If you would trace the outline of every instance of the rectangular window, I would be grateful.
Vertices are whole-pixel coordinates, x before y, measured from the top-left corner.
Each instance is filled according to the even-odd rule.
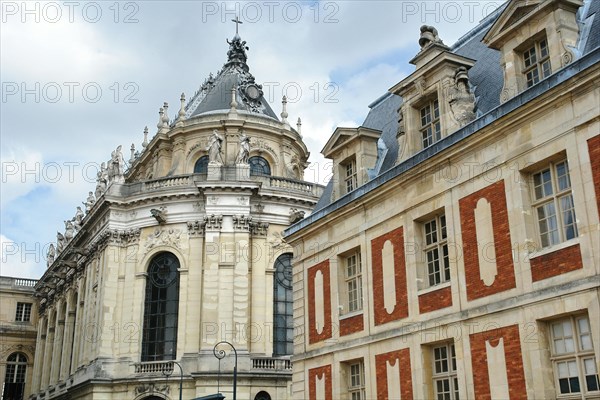
[[[537,218],[539,234],[542,247],[548,247],[574,238],[578,235],[576,223],[576,219],[571,187],[568,165],[567,161],[564,160],[556,163],[552,163],[541,171],[533,174],[533,201],[534,214]]]
[[[523,52],[523,56],[524,68],[523,72],[525,76],[528,88],[539,82],[542,79],[546,78],[552,73],[551,68],[547,41],[545,38],[535,42],[533,45]]]
[[[426,105],[420,109],[421,130],[423,147],[425,149],[441,139],[441,130],[440,119],[439,104],[437,99],[431,101]]]
[[[349,398],[352,400],[362,400],[366,399],[365,390],[364,364],[363,360],[348,363],[348,388]]]
[[[346,193],[353,191],[357,186],[357,177],[356,164],[355,160],[351,160],[344,164],[345,177],[344,178]]]
[[[592,393],[597,396],[600,389],[600,385],[592,341],[589,319],[587,315],[579,315],[551,322],[550,324],[552,362],[554,366],[557,391],[560,395],[580,394],[584,399],[587,393]]]
[[[458,385],[455,347],[453,343],[448,343],[443,345],[432,348],[433,357],[432,376],[435,400],[459,400],[459,389]]]
[[[428,221],[423,224],[424,242],[424,252],[427,268],[427,281],[429,287],[450,281],[450,269],[447,240],[446,219],[444,213]]]
[[[345,281],[348,313],[362,310],[362,272],[360,251],[356,251],[355,253],[345,257]]]
[[[15,321],[20,322],[29,322],[31,318],[31,314],[32,304],[30,303],[23,303],[19,302],[18,301],[16,310]]]

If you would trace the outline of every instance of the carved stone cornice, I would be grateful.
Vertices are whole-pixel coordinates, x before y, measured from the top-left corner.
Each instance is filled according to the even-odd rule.
[[[212,215],[204,217],[205,229],[206,230],[220,230],[222,227],[222,222],[223,218],[222,215],[216,215],[212,214]]]
[[[103,250],[107,245],[124,246],[134,244],[138,244],[140,239],[141,231],[138,227],[137,229],[122,230],[108,229],[99,234],[97,238],[93,241],[90,244],[87,248],[88,254],[93,254],[94,252]]]

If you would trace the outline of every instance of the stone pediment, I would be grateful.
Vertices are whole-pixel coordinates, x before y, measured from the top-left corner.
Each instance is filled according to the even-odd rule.
[[[582,0],[512,0],[506,7],[487,33],[482,40],[485,43],[491,48],[500,49],[503,44],[515,29],[525,23],[533,17],[539,14],[542,9],[551,9],[562,8],[575,10],[581,6]]]
[[[370,138],[376,141],[381,136],[381,131],[363,127],[353,128],[349,128],[337,127],[333,134],[324,147],[321,152],[326,158],[333,158],[333,155],[339,150],[360,137],[366,138]]]

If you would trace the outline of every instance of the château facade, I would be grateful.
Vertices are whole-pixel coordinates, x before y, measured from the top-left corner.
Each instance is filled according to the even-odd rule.
[[[595,399],[600,398],[599,364],[600,356],[600,85],[600,2],[588,0],[510,0],[452,46],[445,45],[434,27],[424,26],[415,35],[422,50],[410,61],[416,70],[389,89],[388,93],[374,102],[361,128],[337,128],[321,153],[333,161],[333,177],[312,214],[286,230],[286,240],[294,249],[294,319],[299,333],[294,342],[293,399]]]
[[[170,119],[167,102],[160,110],[156,134],[150,139],[146,128],[140,153],[132,146],[130,159],[126,162],[120,145],[98,174],[98,186],[72,220],[67,220],[48,256],[48,268],[35,287],[40,306],[31,399],[124,399],[147,400],[203,397],[220,392],[231,399],[234,359],[237,364],[237,397],[261,400],[291,397],[292,349],[291,247],[282,241],[282,230],[311,211],[323,191],[320,185],[302,181],[309,154],[299,131],[289,126],[285,97],[280,118],[274,113],[247,66],[246,43],[237,34],[229,43],[226,63],[215,76],[211,75],[187,103],[184,96],[174,118]],[[221,349],[227,355],[221,360],[215,357]]]
[[[0,399],[5,400],[21,399],[26,398],[32,393],[31,388],[36,341],[37,325],[37,302],[34,296],[34,287],[37,281],[32,279],[10,277],[6,276],[0,276]]]

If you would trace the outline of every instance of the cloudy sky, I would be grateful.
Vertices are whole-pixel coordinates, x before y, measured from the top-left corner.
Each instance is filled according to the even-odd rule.
[[[235,25],[231,20],[237,14],[242,22],[240,34],[250,47],[248,64],[276,113],[281,113],[281,98],[285,93],[290,100],[288,108],[290,122],[302,118],[302,131],[314,164],[306,173],[307,180],[325,183],[330,168],[319,153],[336,126],[359,126],[368,112],[368,105],[414,69],[408,62],[418,51],[419,28],[422,24],[435,25],[445,43],[450,45],[500,5],[504,1],[351,1],[267,1],[245,2],[157,1],[40,2],[1,1],[0,72],[1,87],[0,118],[2,174],[0,236],[2,252],[1,275],[37,278],[44,273],[46,248],[55,239],[57,230],[64,231],[64,220],[72,218],[76,208],[95,187],[95,178],[100,162],[107,160],[116,146],[141,148],[144,125],[154,134],[160,106],[166,101],[171,105],[170,116],[175,116],[182,91],[190,97],[209,74],[220,69],[225,61],[228,46],[225,40],[234,36]]]

